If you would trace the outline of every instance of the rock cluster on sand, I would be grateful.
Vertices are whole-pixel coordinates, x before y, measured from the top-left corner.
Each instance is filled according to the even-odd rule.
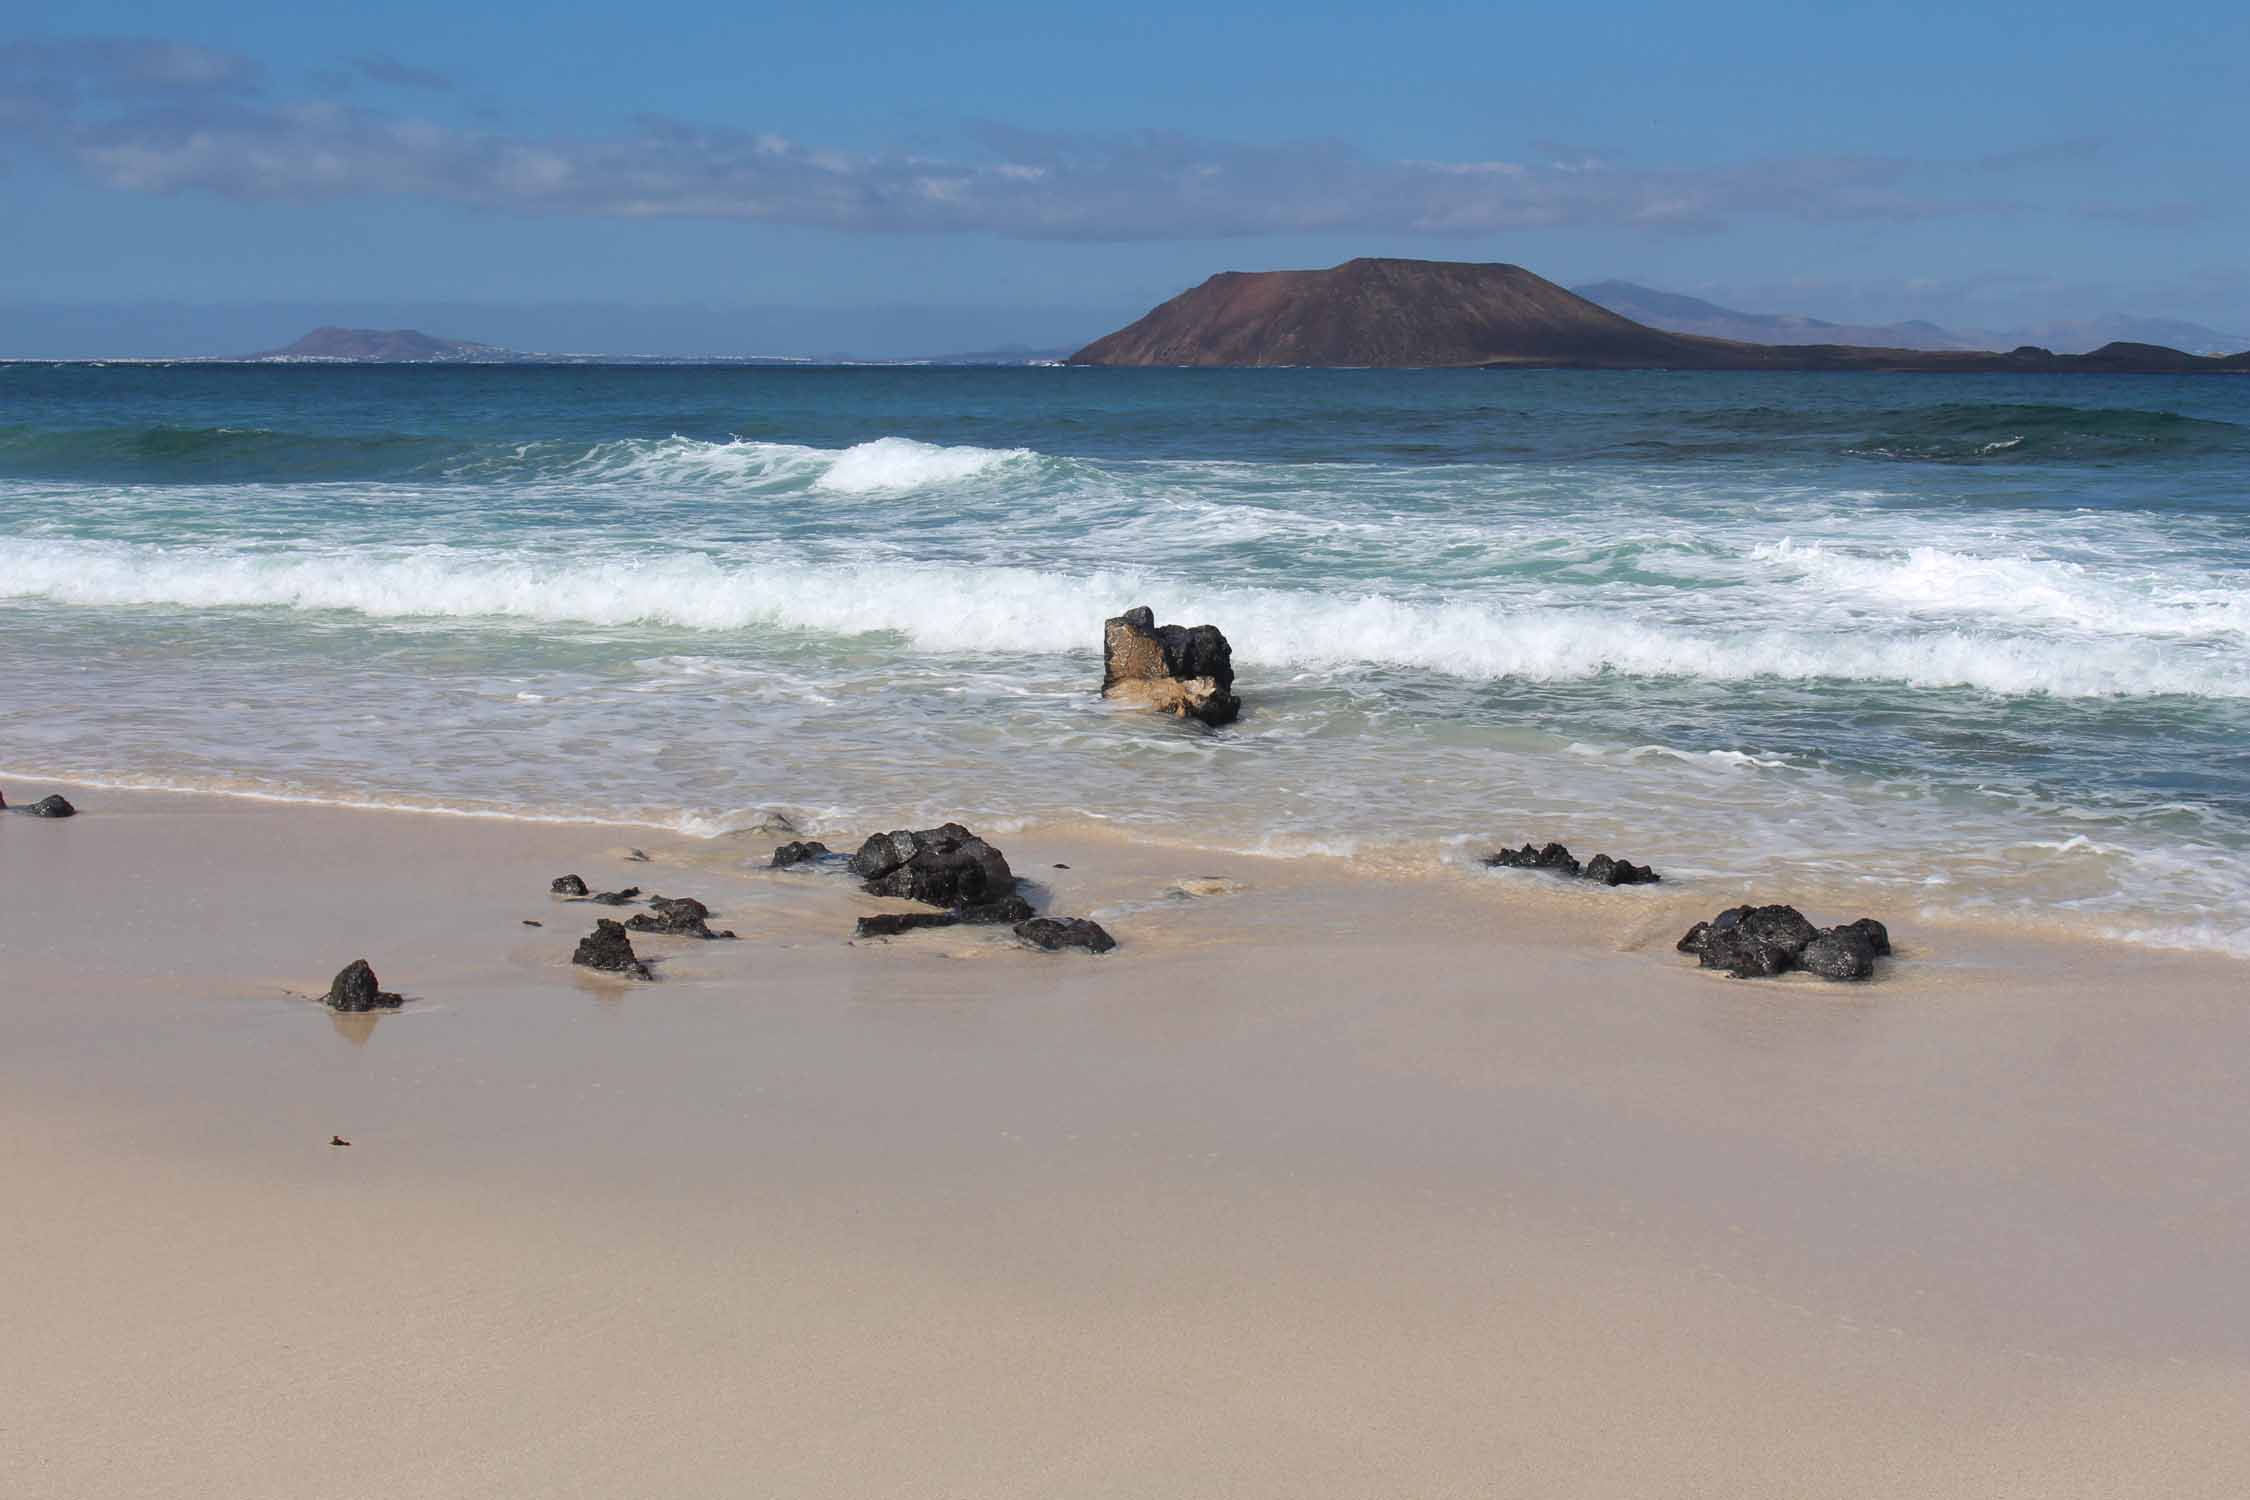
[[[1831,980],[1865,980],[1873,975],[1876,958],[1891,955],[1892,947],[1885,924],[1870,917],[1829,929],[1818,929],[1794,907],[1784,905],[1742,906],[1726,909],[1708,922],[1697,922],[1675,945],[1680,952],[1696,954],[1702,967],[1726,970],[1737,977],[1768,977],[1799,968]]]
[[[624,925],[631,930],[666,935],[707,939],[735,939],[737,935],[731,930],[715,931],[706,924],[710,913],[705,904],[694,898],[669,898],[652,894],[646,901],[652,912],[634,915]]]
[[[336,975],[324,1002],[337,1011],[355,1013],[400,1007],[403,1003],[402,995],[380,990],[377,978],[367,960],[355,959]]]
[[[1157,626],[1151,609],[1140,605],[1104,622],[1105,668],[1101,694],[1106,698],[1137,703],[1216,726],[1231,722],[1240,714],[1241,702],[1232,692],[1234,678],[1229,641],[1215,626]]]
[[[1502,850],[1485,857],[1483,862],[1487,867],[1533,869],[1613,887],[1622,885],[1656,883],[1662,878],[1650,867],[1600,854],[1583,865],[1560,843],[1551,842],[1536,850],[1528,842],[1516,850]]]
[[[1023,939],[1050,951],[1074,945],[1100,953],[1117,945],[1109,935],[1089,920],[1042,918],[1018,891],[1019,882],[1001,851],[957,822],[933,829],[893,831],[868,838],[848,865],[868,894],[918,900],[943,910],[912,913],[884,913],[857,919],[855,938],[895,936],[912,930],[968,924],[1007,924]]]
[[[597,919],[596,929],[579,942],[572,958],[573,964],[599,971],[616,973],[638,979],[648,979],[652,976],[647,966],[635,953],[624,925],[612,919]]]

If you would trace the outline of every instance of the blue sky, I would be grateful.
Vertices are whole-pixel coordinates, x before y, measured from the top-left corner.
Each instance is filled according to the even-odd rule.
[[[518,343],[546,318],[561,342],[628,340],[632,307],[771,309],[774,336],[841,347],[882,337],[872,310],[915,309],[915,336],[1072,341],[1220,270],[1328,264],[1362,253],[1514,261],[1569,283],[1619,276],[1752,308],[1855,319],[1923,316],[1968,327],[2128,310],[2250,330],[2250,154],[2235,112],[2250,57],[2250,5],[2039,4],[1425,6],[1390,12],[1320,3],[1211,11],[1159,0],[1128,6],[573,4],[511,10],[416,0],[352,12],[270,2],[202,5],[73,0],[0,26],[0,304],[216,303],[490,316]]]

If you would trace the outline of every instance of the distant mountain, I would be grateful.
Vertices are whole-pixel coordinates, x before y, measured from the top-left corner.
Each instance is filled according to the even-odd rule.
[[[1800,315],[1742,312],[1690,296],[1657,290],[1618,279],[1575,287],[1577,294],[1638,322],[1672,332],[1782,346],[1832,344],[1931,350],[1979,350],[2039,346],[2059,354],[2083,354],[2113,343],[2157,345],[2197,354],[2224,354],[2250,348],[2250,334],[2232,334],[2183,320],[2111,314],[2089,319],[2055,321],[2019,327],[1954,331],[1923,320],[1879,325],[1840,324]]]
[[[455,363],[510,362],[522,357],[512,351],[486,344],[440,338],[409,329],[380,330],[321,327],[310,332],[284,348],[253,356],[261,360],[288,361],[294,360],[393,363]]]
[[[1830,344],[1927,350],[1961,350],[1991,347],[1922,320],[1882,325],[1839,324],[1799,315],[1745,313],[1687,295],[1665,292],[1619,280],[1609,280],[1573,288],[1576,294],[1635,321],[1672,332],[1782,346]],[[2007,347],[2047,341],[2016,337],[2007,341]]]
[[[2212,360],[2153,345],[2120,341],[2077,357],[2025,346],[2006,353],[1829,344],[1775,345],[1668,332],[1633,321],[1517,266],[1390,259],[1358,259],[1324,270],[1220,273],[1071,356],[1075,365],[1194,366],[1439,367],[2001,373],[2250,373],[2250,352]]]
[[[2089,319],[2048,322],[1992,335],[1995,342],[2039,344],[2059,352],[2084,352],[2112,342],[2157,344],[2199,354],[2224,354],[2250,347],[2250,334],[2229,333],[2184,320],[2111,314]]]

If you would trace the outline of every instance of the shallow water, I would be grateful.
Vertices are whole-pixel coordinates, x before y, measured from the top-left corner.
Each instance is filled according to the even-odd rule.
[[[2250,951],[2250,384],[2218,378],[1404,372],[0,365],[0,771],[534,815],[594,814],[716,832],[777,808],[838,834],[918,818],[1111,820],[1235,848],[1458,856],[1502,839],[1561,837],[1683,873],[1866,882],[1935,906],[2081,915],[2107,931]],[[1143,601],[1168,620],[1217,622],[1233,639],[1248,716],[1219,734],[1111,710],[1094,697],[1101,618]]]

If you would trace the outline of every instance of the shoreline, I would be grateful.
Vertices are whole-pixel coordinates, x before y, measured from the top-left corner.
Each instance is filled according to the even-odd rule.
[[[2235,1292],[2250,1216],[2231,1167],[2250,1147],[2250,1018],[2232,961],[1894,926],[1901,952],[1872,984],[1724,979],[1669,951],[1681,902],[1707,897],[1424,878],[1030,830],[995,836],[1046,908],[1101,919],[1122,945],[1106,956],[1036,954],[974,927],[851,943],[852,914],[894,908],[827,874],[758,869],[777,837],[621,839],[618,831],[108,792],[70,821],[0,826],[10,910],[0,935],[0,1184],[13,1206],[1,1313],[19,1340],[0,1387],[22,1441],[0,1446],[0,1488],[51,1495],[351,1496],[380,1492],[667,1494],[1098,1494],[1482,1492],[1499,1473],[1548,1495],[2057,1496],[2238,1494],[2249,1475],[2250,1315]],[[736,943],[634,937],[660,981],[633,985],[572,970],[569,948],[603,909],[548,894],[563,873],[707,900]],[[361,955],[408,1001],[398,1013],[341,1016],[304,997]]]
[[[2129,928],[2127,915],[2085,916],[2059,903],[2045,912],[1926,904],[1915,886],[1682,870],[1659,851],[1636,847],[1620,857],[1650,860],[1665,877],[1655,886],[1591,890],[1533,872],[1488,870],[1477,863],[1485,842],[1464,833],[1385,844],[1347,837],[1324,846],[1289,848],[1197,841],[1142,823],[1092,817],[1076,820],[973,817],[976,830],[1004,840],[1025,837],[1106,843],[1179,856],[1248,859],[1276,864],[1336,862],[1341,872],[1357,865],[1359,879],[1506,883],[1526,902],[1555,901],[1566,914],[1581,902],[1676,904],[1672,898],[1691,892],[1697,905],[1682,908],[1681,928],[1731,904],[1775,901],[1881,918],[1896,926],[1944,929],[1969,945],[2023,942],[2115,948],[2125,955],[2186,956],[2250,965],[2250,955],[2223,939],[2193,937],[2183,929],[2196,912],[2145,912],[2146,925]],[[875,826],[828,829],[799,809],[777,806],[718,816],[682,814],[672,819],[608,818],[501,808],[333,798],[244,788],[215,788],[93,775],[27,775],[0,765],[0,793],[12,787],[83,789],[132,798],[205,799],[281,809],[433,818],[523,828],[579,828],[720,846],[763,837],[775,844],[793,838],[845,838],[837,852],[848,854]],[[1568,828],[1540,828],[1527,818],[1516,841],[1570,840]]]

